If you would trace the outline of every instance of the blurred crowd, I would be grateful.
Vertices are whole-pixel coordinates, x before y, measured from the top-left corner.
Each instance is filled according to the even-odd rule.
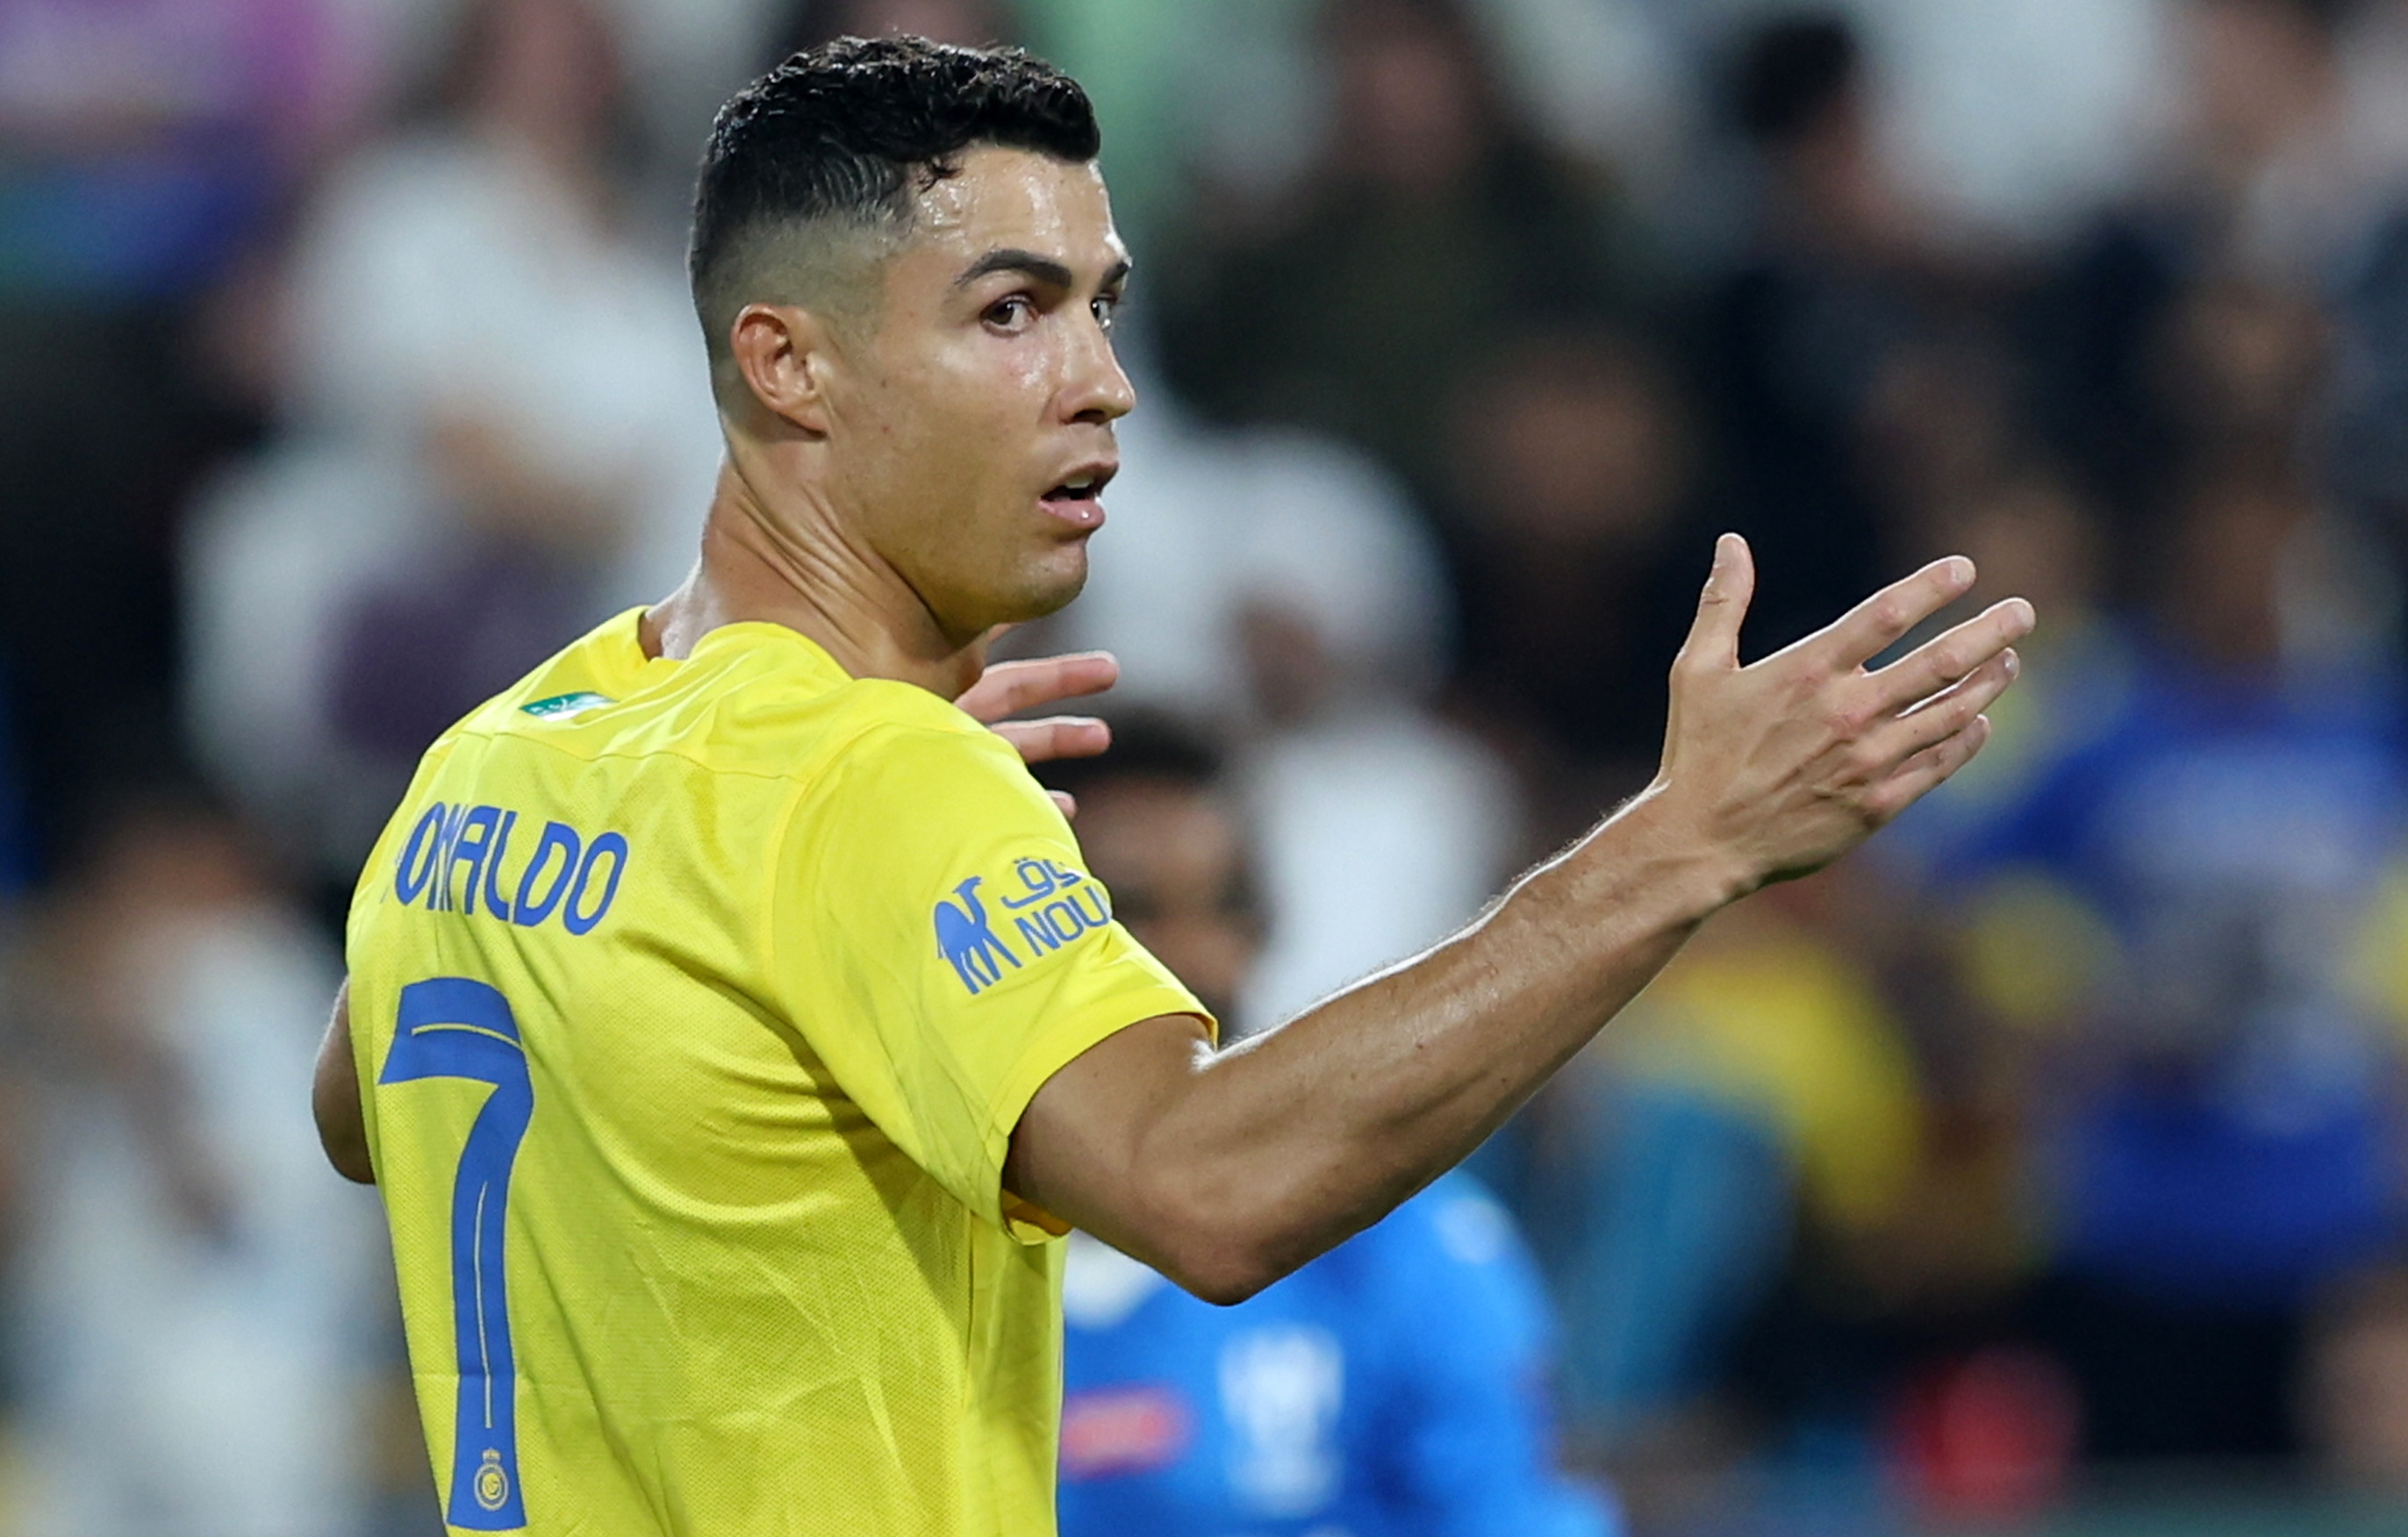
[[[1959,550],[2042,617],[1985,756],[1856,859],[1729,911],[1454,1181],[1399,1217],[1394,1267],[1496,1264],[1494,1359],[1548,1404],[1512,1445],[1612,1496],[1642,1534],[2035,1520],[2136,1469],[2189,1469],[2408,1507],[2408,2],[2371,0],[5,0],[0,19],[0,1531],[97,1537],[329,1537],[431,1530],[374,1204],[319,1165],[304,1098],[355,866],[434,734],[591,624],[682,576],[720,450],[680,256],[692,162],[715,103],[792,48],[851,31],[1025,42],[1089,86],[1137,280],[1119,342],[1140,391],[1086,596],[1011,646],[1113,649],[1125,676],[1103,712],[1153,744],[1082,824],[1124,917],[1246,1032],[1433,940],[1653,776],[1670,662],[1718,531],[1744,532],[1762,570],[1748,653],[1784,647],[1927,558]],[[1320,1358],[1299,1346],[1219,1382],[1268,1487],[1309,1513]],[[1444,1332],[1458,1300],[1336,1275],[1331,1305]],[[1066,1488],[1115,1473],[1137,1416],[1071,1423]],[[1147,1295],[1092,1254],[1071,1313],[1108,1331]]]

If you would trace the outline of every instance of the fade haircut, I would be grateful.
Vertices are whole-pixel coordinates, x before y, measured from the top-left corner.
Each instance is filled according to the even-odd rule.
[[[1054,66],[1016,48],[968,49],[910,36],[844,37],[796,54],[737,93],[719,112],[707,142],[697,181],[688,267],[716,379],[724,384],[733,320],[745,304],[764,301],[843,307],[857,301],[871,261],[911,227],[918,195],[958,173],[963,151],[986,147],[1024,149],[1079,164],[1096,158],[1101,135],[1084,90]]]

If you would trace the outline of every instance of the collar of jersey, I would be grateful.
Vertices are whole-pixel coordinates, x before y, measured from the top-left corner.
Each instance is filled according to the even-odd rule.
[[[706,631],[684,659],[645,656],[639,628],[646,609],[638,607],[623,616],[619,627],[619,681],[629,693],[684,666],[734,650],[753,650],[768,644],[796,649],[807,670],[821,676],[831,688],[853,680],[824,647],[802,633],[771,620],[738,620]]]

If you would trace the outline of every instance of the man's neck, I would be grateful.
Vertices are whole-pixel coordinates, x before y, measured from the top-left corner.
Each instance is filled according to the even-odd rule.
[[[847,538],[840,519],[805,491],[793,493],[797,505],[774,516],[745,474],[732,461],[723,465],[703,533],[700,562],[681,587],[644,615],[639,633],[646,655],[683,659],[710,631],[738,621],[767,621],[791,629],[818,643],[849,676],[908,681],[951,701],[976,681],[984,665],[986,637],[960,646],[947,636],[909,582],[854,538]]]

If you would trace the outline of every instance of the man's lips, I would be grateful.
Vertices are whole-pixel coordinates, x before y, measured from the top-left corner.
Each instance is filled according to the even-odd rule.
[[[1105,512],[1099,498],[1104,488],[1117,472],[1117,465],[1105,461],[1078,467],[1039,498],[1039,505],[1050,515],[1082,532],[1092,532],[1104,524]]]
[[[1048,515],[1082,532],[1091,533],[1100,528],[1106,520],[1106,513],[1099,499],[1089,495],[1076,498],[1050,496],[1041,499],[1039,505]]]

